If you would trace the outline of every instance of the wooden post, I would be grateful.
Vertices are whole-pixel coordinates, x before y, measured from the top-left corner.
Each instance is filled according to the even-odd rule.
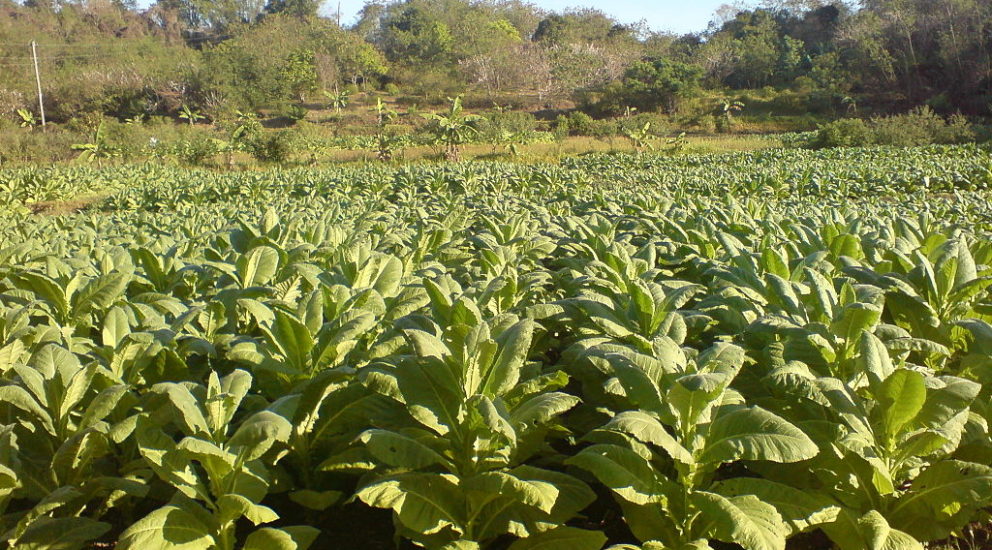
[[[32,54],[36,79],[39,108],[42,128],[46,128],[46,118],[43,101],[43,96],[40,75],[37,53],[36,42],[32,40],[31,44]]]

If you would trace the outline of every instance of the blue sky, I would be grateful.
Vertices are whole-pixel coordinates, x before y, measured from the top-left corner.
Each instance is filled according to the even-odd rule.
[[[549,10],[559,10],[571,7],[589,7],[596,8],[612,16],[623,23],[632,23],[645,19],[649,27],[654,30],[684,33],[704,30],[718,7],[730,0],[531,0],[532,3]],[[355,16],[364,4],[364,0],[341,0],[342,23],[346,25],[354,21]],[[337,12],[337,0],[327,0],[323,10],[329,15]]]

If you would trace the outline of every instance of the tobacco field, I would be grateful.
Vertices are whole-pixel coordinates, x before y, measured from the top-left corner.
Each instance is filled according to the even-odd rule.
[[[783,549],[908,550],[959,542],[988,527],[992,505],[992,208],[992,154],[980,146],[773,151],[715,156],[590,155],[547,165],[475,163],[397,167],[341,167],[225,173],[155,166],[26,168],[0,171],[0,395],[0,540],[17,549],[187,549],[422,548],[450,550]],[[25,204],[99,194],[91,208],[60,216],[33,214]]]

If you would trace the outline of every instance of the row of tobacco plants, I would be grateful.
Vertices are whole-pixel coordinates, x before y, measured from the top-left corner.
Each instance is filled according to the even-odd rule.
[[[10,207],[0,222],[0,535],[12,549],[71,549],[109,542],[122,549],[281,549],[368,545],[330,538],[343,509],[365,508],[402,542],[431,549],[596,550],[603,548],[668,550],[817,548],[907,550],[957,536],[988,517],[992,499],[992,245],[988,239],[992,161],[986,149],[957,148],[769,152],[718,157],[593,156],[552,166],[462,164],[395,169],[378,167],[221,174],[152,167],[7,172],[0,177],[16,193],[17,181],[46,182],[45,173],[73,190],[99,180],[115,191],[95,210],[62,217],[30,216]]]

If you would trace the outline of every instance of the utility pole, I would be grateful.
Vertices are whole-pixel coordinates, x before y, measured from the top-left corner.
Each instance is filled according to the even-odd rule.
[[[40,75],[37,53],[36,42],[32,40],[31,44],[32,54],[36,79],[39,108],[42,128],[45,128],[46,124],[46,119],[43,101],[43,96]]]
[[[337,10],[337,25],[340,29],[341,23],[341,3],[339,0]]]

